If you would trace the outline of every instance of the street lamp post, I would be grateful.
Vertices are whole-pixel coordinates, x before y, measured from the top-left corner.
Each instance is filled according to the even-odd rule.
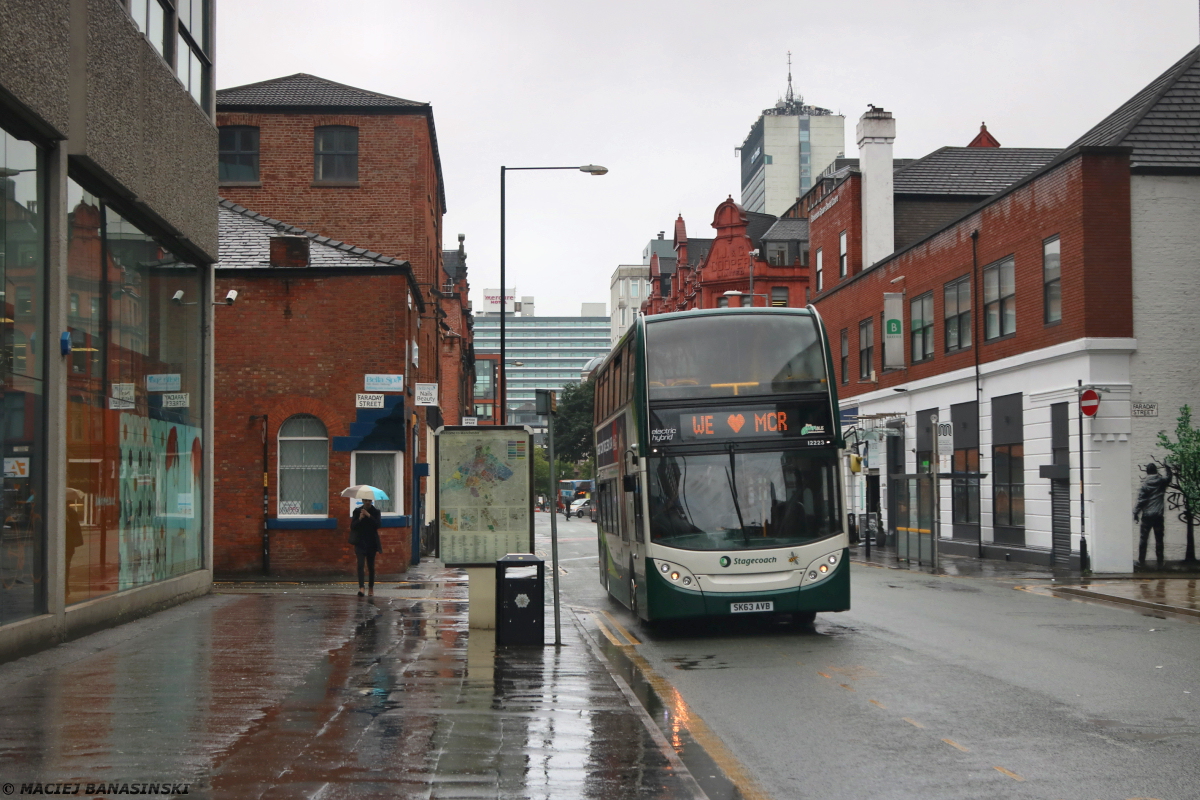
[[[506,368],[506,331],[505,327],[506,303],[506,260],[505,183],[506,172],[510,170],[528,171],[533,170],[576,170],[593,175],[605,175],[609,170],[602,166],[590,164],[581,166],[543,167],[511,167],[501,166],[500,171],[500,318],[499,330],[500,351],[498,383],[501,424],[507,424]]]

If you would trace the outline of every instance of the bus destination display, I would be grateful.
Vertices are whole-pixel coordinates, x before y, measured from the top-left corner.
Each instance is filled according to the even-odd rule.
[[[829,413],[821,408],[802,409],[799,405],[788,404],[765,407],[738,407],[726,409],[707,409],[676,412],[663,410],[652,413],[651,439],[653,444],[771,438],[804,438],[812,445],[832,445],[832,431],[828,421]]]

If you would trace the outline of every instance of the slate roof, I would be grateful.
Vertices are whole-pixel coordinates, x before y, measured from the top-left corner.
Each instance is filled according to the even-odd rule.
[[[757,242],[761,241],[765,232],[773,225],[777,218],[773,215],[757,212],[745,212],[747,219],[747,235],[753,242]]]
[[[1131,169],[1200,169],[1200,46],[1198,46],[1076,141],[1072,146],[1132,146]]]
[[[1023,148],[943,147],[894,171],[894,194],[899,195],[950,195],[984,197],[994,195],[1048,164],[1062,153],[1060,149]]]
[[[809,220],[785,218],[777,220],[761,238],[765,241],[807,241],[809,237]]]
[[[269,253],[270,236],[281,234],[304,236],[310,238],[309,268],[355,268],[385,266],[410,267],[409,262],[387,256],[290,225],[255,212],[225,199],[219,199],[219,261],[213,266],[217,269],[255,269],[270,268]]]
[[[665,256],[659,255],[659,267],[660,275],[673,275],[677,270],[677,257],[673,256]]]
[[[443,269],[451,282],[457,282],[460,278],[465,276],[466,270],[465,259],[461,259],[458,250],[443,250]]]
[[[246,107],[315,107],[361,109],[396,109],[427,108],[429,104],[385,95],[338,83],[305,73],[292,75],[220,90],[216,94],[218,110],[233,110]]]
[[[687,238],[688,259],[691,266],[697,266],[703,263],[712,246],[714,239],[710,238]]]

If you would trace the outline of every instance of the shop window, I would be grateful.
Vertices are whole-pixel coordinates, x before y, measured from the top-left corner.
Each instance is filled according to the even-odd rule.
[[[279,479],[278,516],[328,516],[328,438],[326,428],[320,420],[311,415],[296,415],[284,422],[279,431]]]

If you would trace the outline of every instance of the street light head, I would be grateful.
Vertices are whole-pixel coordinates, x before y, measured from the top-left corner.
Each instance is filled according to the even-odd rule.
[[[579,167],[580,171],[594,175],[603,175],[607,173],[608,169],[602,166],[589,164]]]

